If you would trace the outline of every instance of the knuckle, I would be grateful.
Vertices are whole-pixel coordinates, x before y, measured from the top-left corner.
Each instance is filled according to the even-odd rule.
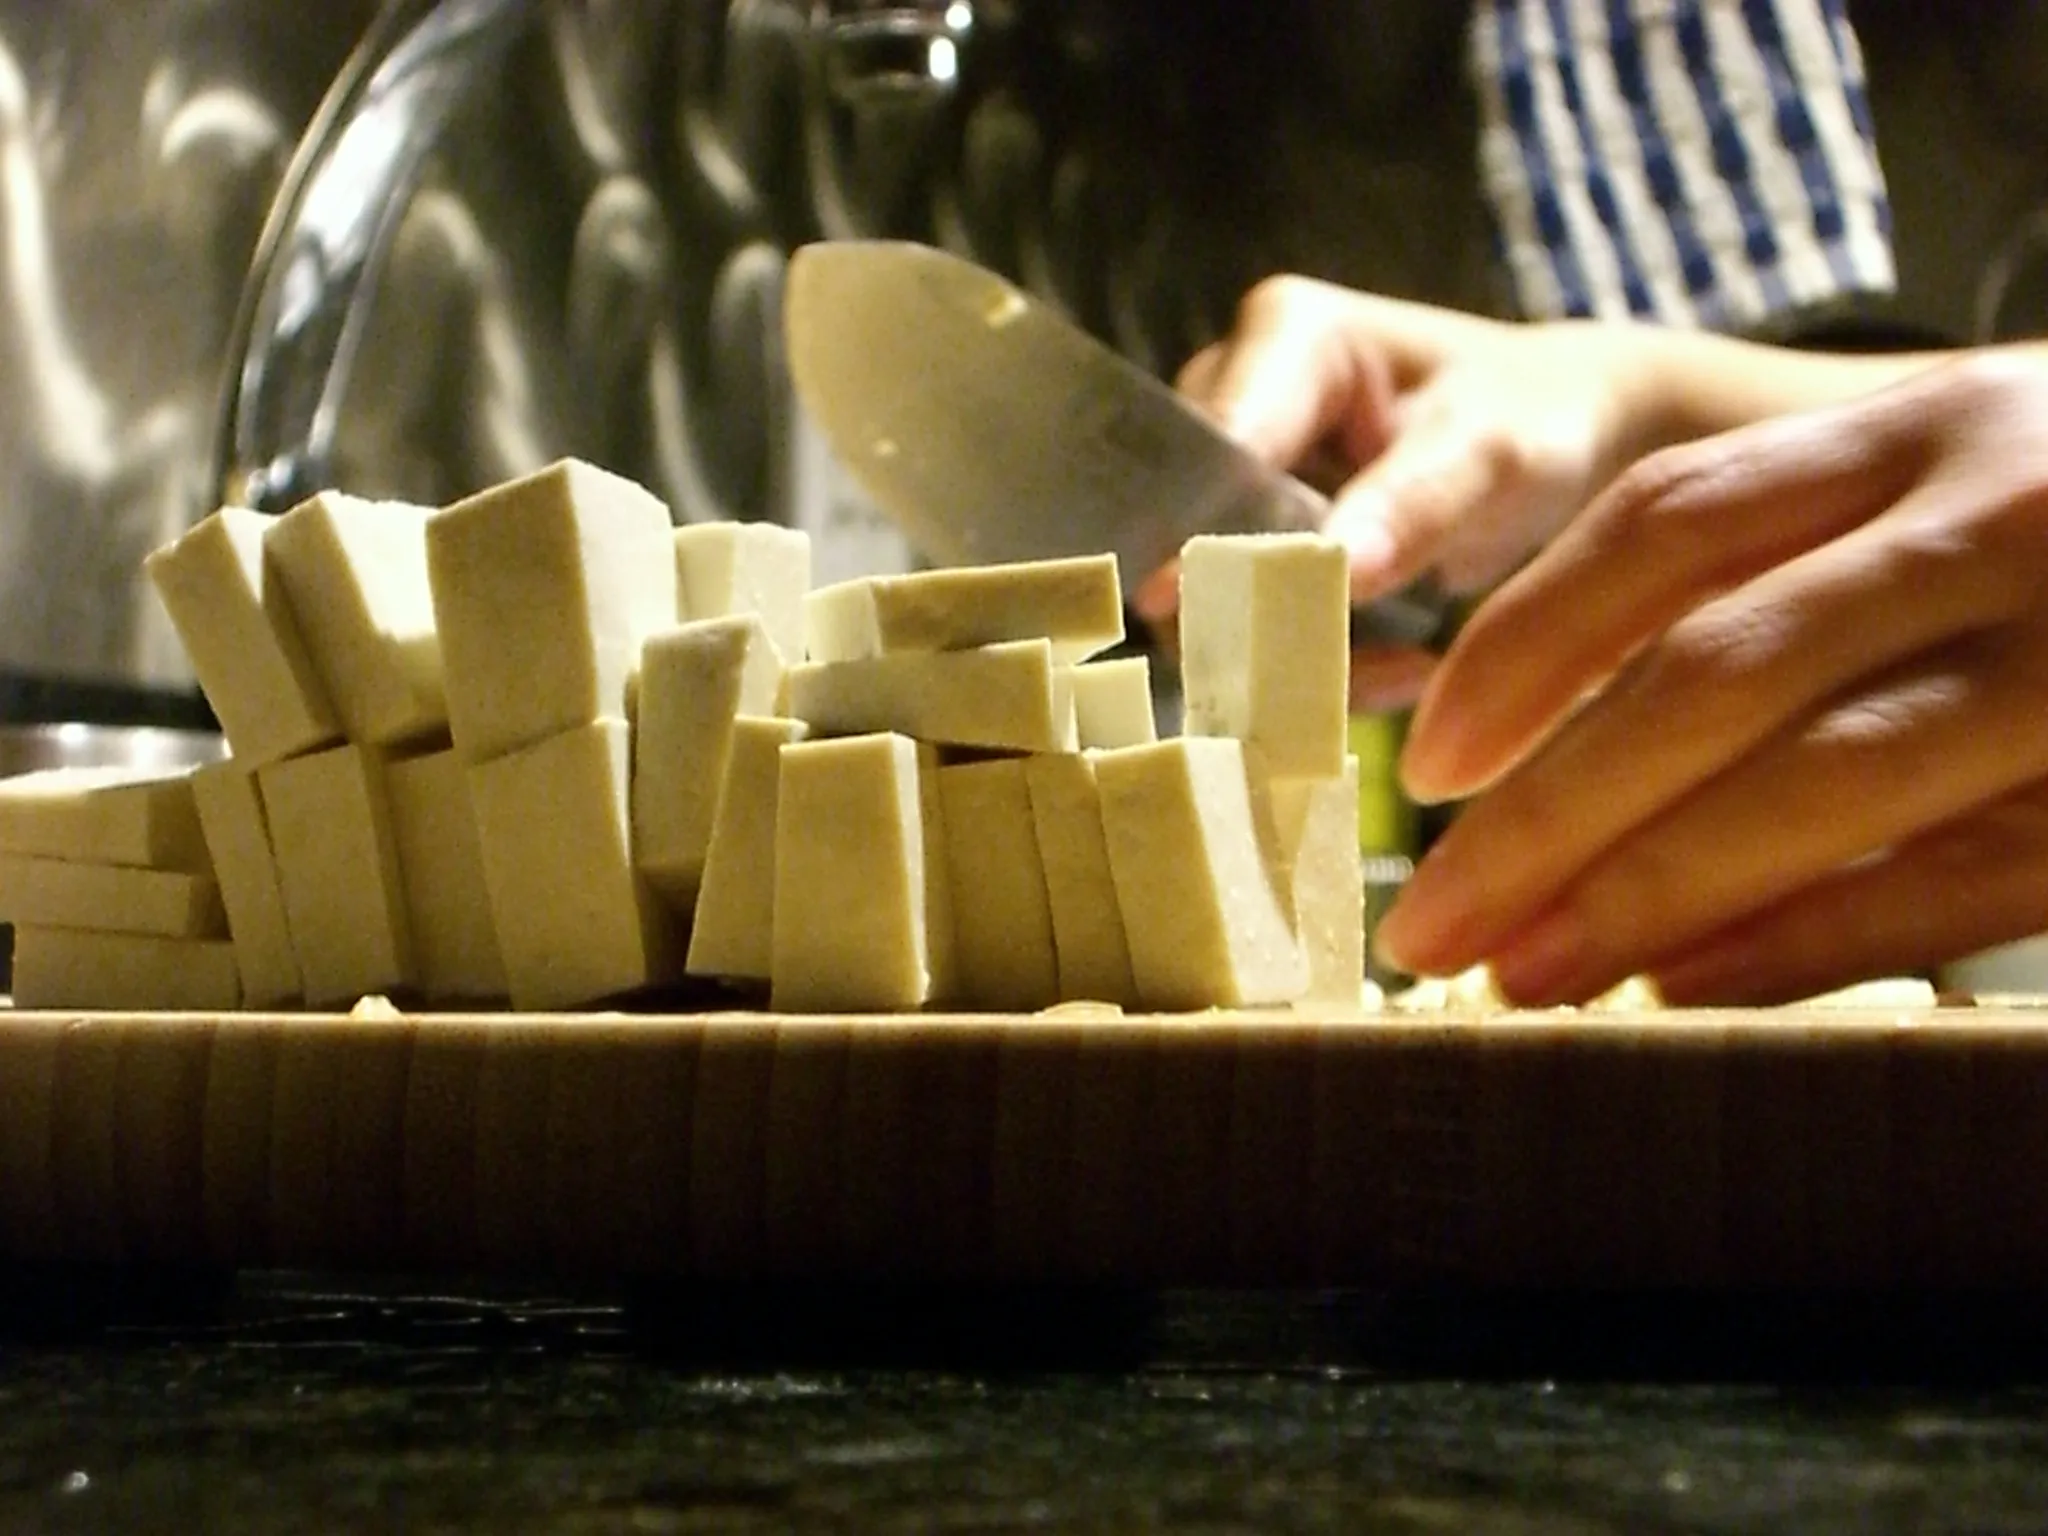
[[[1292,316],[1312,302],[1320,286],[1313,280],[1296,273],[1269,274],[1255,282],[1240,299],[1237,312],[1237,326],[1239,330],[1255,329]]]
[[[1298,330],[1318,329],[1356,310],[1362,302],[1359,295],[1325,281],[1296,272],[1279,272],[1262,277],[1246,290],[1238,302],[1231,335],[1233,339]]]
[[[1795,621],[1779,610],[1750,603],[1722,603],[1698,610],[1678,622],[1647,650],[1636,664],[1635,689],[1640,694],[1652,694],[1688,708],[1722,698],[1745,704],[1739,695],[1742,682],[1770,670],[1798,646]]]
[[[1691,445],[1658,453],[1636,462],[1617,476],[1585,518],[1588,535],[1597,546],[1623,549],[1648,540],[1667,547],[1686,535],[1691,520],[1683,515],[1698,501],[1700,488],[1710,481],[1717,467],[1715,459]]]
[[[1523,486],[1531,480],[1536,471],[1537,453],[1522,435],[1499,423],[1492,423],[1477,430],[1469,439],[1469,451],[1479,470],[1484,483],[1496,494]]]

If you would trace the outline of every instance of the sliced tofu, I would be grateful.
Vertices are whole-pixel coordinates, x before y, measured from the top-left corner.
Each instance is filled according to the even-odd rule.
[[[924,777],[934,771],[932,753],[901,734],[877,733],[832,740],[799,742],[781,747],[771,974],[771,1002],[776,1011],[881,1011],[918,1008],[935,997],[951,946],[949,905],[930,889],[945,880],[943,829],[932,828]]]
[[[157,935],[180,938],[227,938],[228,932],[219,887],[210,875],[0,854],[0,923]]]
[[[681,940],[673,919],[632,865],[628,799],[629,733],[624,721],[606,720],[572,730],[470,770],[470,787],[480,835],[486,884],[514,1008],[524,1010],[573,1008],[676,979],[681,971]]]
[[[425,534],[430,509],[402,502],[365,500],[331,491],[315,495],[280,517],[266,538],[266,548],[309,655],[349,740],[389,746],[446,732],[447,710],[427,567]]]
[[[1243,743],[1227,738],[1179,738],[1100,754],[1095,759],[1109,857],[1129,943],[1136,988],[1146,1006],[1168,1010],[1289,1003],[1307,990],[1308,973],[1272,863],[1272,829],[1260,826],[1260,808]]]
[[[892,732],[943,745],[1026,752],[1070,751],[1074,742],[1073,706],[1064,671],[1055,666],[1049,641],[1038,639],[995,644],[970,651],[890,653],[865,659],[800,665],[789,672],[788,711],[821,735]]]
[[[1077,723],[1077,744],[1080,749],[1112,749],[1149,743],[1159,739],[1152,693],[1149,660],[1144,655],[1088,663],[1072,667],[1067,673]]]
[[[77,861],[158,869],[206,871],[208,860],[189,769],[170,771],[96,767],[39,770],[0,780],[0,852]]]
[[[1092,759],[1081,754],[1037,755],[1023,760],[1056,950],[1060,998],[1067,1001],[1096,1001],[1134,1007],[1138,1001],[1125,931],[1105,839],[1100,796]]]
[[[1301,1004],[1352,1011],[1362,1010],[1364,997],[1364,903],[1358,841],[1359,815],[1359,762],[1355,756],[1346,757],[1344,773],[1334,778],[1273,777],[1268,784],[1283,886],[1289,897],[1297,935],[1308,967],[1309,984]]]
[[[257,783],[267,814],[290,933],[307,1001],[315,1006],[347,1006],[362,996],[407,991],[416,980],[402,882],[389,808],[386,758],[377,748],[348,745],[262,767]]]
[[[1078,662],[1125,638],[1123,603],[1114,555],[955,568],[862,578],[818,589],[805,599],[806,651],[815,662],[843,662],[902,652],[955,651],[1036,638],[1050,640],[1054,658],[1063,665]]]
[[[453,742],[469,763],[480,763],[602,719],[625,719],[628,687],[647,637],[677,622],[676,566],[668,508],[631,481],[578,461],[566,460],[448,507],[430,518],[427,531],[428,563]]]
[[[1334,777],[1341,773],[1347,749],[1349,654],[1348,562],[1341,543],[1313,534],[1258,534],[1194,537],[1184,546],[1181,561],[1180,640],[1186,734],[1237,738],[1257,747],[1274,775]]]
[[[507,982],[485,880],[481,846],[465,765],[453,750],[444,750],[391,761],[385,776],[417,986],[432,999],[478,1001],[506,996]]]
[[[339,740],[342,725],[306,646],[292,608],[266,561],[265,540],[276,519],[246,508],[224,507],[145,559],[145,568],[183,643],[196,676],[236,756],[259,765]]]
[[[775,899],[775,857],[781,746],[804,739],[807,729],[801,721],[777,717],[739,716],[734,722],[685,963],[689,974],[738,981],[768,982],[772,967],[772,935]]]
[[[698,893],[737,716],[770,716],[775,709],[783,672],[779,654],[761,617],[751,614],[687,622],[649,638],[643,649],[634,720],[632,804],[634,858],[644,877],[683,915],[691,913]]]
[[[291,939],[284,897],[255,769],[233,759],[203,768],[192,776],[192,790],[236,954],[244,1007],[276,1007],[302,995],[303,985]]]
[[[760,617],[782,663],[791,665],[804,659],[804,599],[810,589],[812,560],[809,535],[804,531],[761,522],[715,522],[679,527],[674,534],[679,590],[679,618],[703,620],[750,614]]]
[[[1060,980],[1052,916],[1027,779],[1027,759],[1010,758],[945,766],[937,772],[949,883],[953,895],[957,997],[965,1005],[990,1010],[1027,1011],[1049,1006],[1060,999]]]
[[[196,939],[19,925],[15,929],[12,987],[14,1004],[21,1009],[93,1009],[158,1012],[235,1010],[240,1004],[239,973],[231,943],[224,939]]]

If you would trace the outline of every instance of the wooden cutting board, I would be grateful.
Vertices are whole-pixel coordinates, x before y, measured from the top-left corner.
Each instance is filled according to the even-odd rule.
[[[1263,1015],[787,1017],[762,1014],[364,1017],[0,1012],[0,1256],[22,1259],[663,1276],[1309,1285],[1738,1289],[2048,1288],[2048,1010],[2014,1003],[1939,1010],[1424,1016],[1324,1023]]]

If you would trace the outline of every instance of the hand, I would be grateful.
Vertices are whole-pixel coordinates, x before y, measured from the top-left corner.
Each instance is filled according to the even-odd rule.
[[[1645,367],[1643,334],[1637,327],[1566,322],[1523,326],[1367,295],[1305,278],[1280,276],[1251,290],[1230,337],[1199,352],[1183,369],[1177,386],[1259,457],[1317,482],[1339,481],[1327,530],[1350,548],[1354,601],[1394,591],[1433,569],[1451,592],[1472,592],[1497,580],[1549,537],[1646,444],[1638,418],[1648,392],[1631,388]],[[1354,703],[1386,707],[1411,702],[1434,659],[1419,652],[1383,652],[1360,656],[1354,669]],[[1135,606],[1150,621],[1170,620],[1178,597],[1170,570],[1142,589]]]
[[[1782,1001],[1876,974],[1907,973],[2048,928],[2048,367],[1986,356],[1932,370],[1865,400],[1741,429],[1639,463],[1473,616],[1431,683],[1412,728],[1402,772],[1412,794],[1434,800],[1485,790],[1432,851],[1376,936],[1383,954],[1405,968],[1444,973],[1490,959],[1504,993],[1526,1006],[1581,1000],[1636,972],[1655,974],[1673,1003]]]

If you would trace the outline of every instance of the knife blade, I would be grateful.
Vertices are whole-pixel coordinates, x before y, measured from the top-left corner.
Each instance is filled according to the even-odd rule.
[[[935,248],[908,241],[848,240],[813,243],[794,252],[785,281],[787,359],[797,397],[864,491],[928,558],[943,564],[978,564],[1114,552],[1127,592],[1164,565],[1195,534],[1319,530],[1330,506],[1316,490],[1262,462],[1222,433],[1176,392],[998,274]],[[1447,627],[1447,604],[1419,586],[1353,609],[1353,644],[1431,645]]]

